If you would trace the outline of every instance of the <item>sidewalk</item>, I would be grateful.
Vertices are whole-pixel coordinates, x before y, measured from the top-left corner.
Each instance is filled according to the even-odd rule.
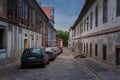
[[[90,58],[78,58],[78,60],[79,60],[83,63],[88,67],[92,69],[98,74],[103,77],[104,80],[120,80],[120,69],[119,68],[115,68],[115,67],[104,63],[98,62]]]
[[[0,79],[12,71],[16,70],[20,68],[20,62],[18,61],[19,62],[15,62],[7,65],[1,66],[0,67]]]
[[[118,68],[114,66],[100,62],[88,57],[84,58],[78,58],[80,57],[76,58],[78,60],[82,63],[89,69],[92,71],[94,71],[96,75],[98,75],[104,79],[102,80],[120,80],[120,68]],[[77,56],[78,54],[78,53],[74,51],[74,52],[69,51],[74,55],[72,56]]]

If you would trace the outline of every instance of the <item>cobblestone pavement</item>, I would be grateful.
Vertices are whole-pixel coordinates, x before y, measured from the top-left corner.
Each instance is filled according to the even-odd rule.
[[[47,68],[38,68],[40,67],[36,68],[32,67],[33,68],[20,69],[10,73],[2,79],[0,80],[99,80],[96,76],[81,63],[77,63],[79,62],[75,60],[77,59],[74,59],[74,57],[69,50],[65,49],[63,53],[57,57],[55,61],[51,62],[50,63],[50,64],[45,67]]]

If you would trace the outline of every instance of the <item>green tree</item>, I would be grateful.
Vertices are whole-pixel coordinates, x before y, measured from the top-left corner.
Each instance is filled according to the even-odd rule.
[[[69,33],[68,31],[57,30],[57,34],[63,41],[63,45],[66,46],[68,45]]]

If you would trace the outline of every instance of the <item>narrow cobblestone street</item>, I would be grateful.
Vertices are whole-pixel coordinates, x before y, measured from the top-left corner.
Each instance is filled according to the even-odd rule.
[[[79,62],[75,60],[77,59],[74,59],[73,53],[72,55],[68,49],[65,49],[63,53],[57,57],[55,61],[51,62],[50,63],[50,64],[45,67],[47,68],[33,68],[35,67],[23,69],[19,69],[15,71],[10,73],[1,80],[99,80],[96,76],[81,63],[77,63]]]

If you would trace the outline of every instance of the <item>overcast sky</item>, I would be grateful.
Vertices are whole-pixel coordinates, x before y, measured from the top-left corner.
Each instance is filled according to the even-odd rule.
[[[41,6],[50,6],[55,8],[55,15],[54,13],[55,17],[55,28],[58,30],[62,30],[66,31],[67,30],[68,31],[71,25],[72,26],[73,25],[79,14],[83,6],[84,2],[84,0],[38,0],[36,1],[41,2]]]

